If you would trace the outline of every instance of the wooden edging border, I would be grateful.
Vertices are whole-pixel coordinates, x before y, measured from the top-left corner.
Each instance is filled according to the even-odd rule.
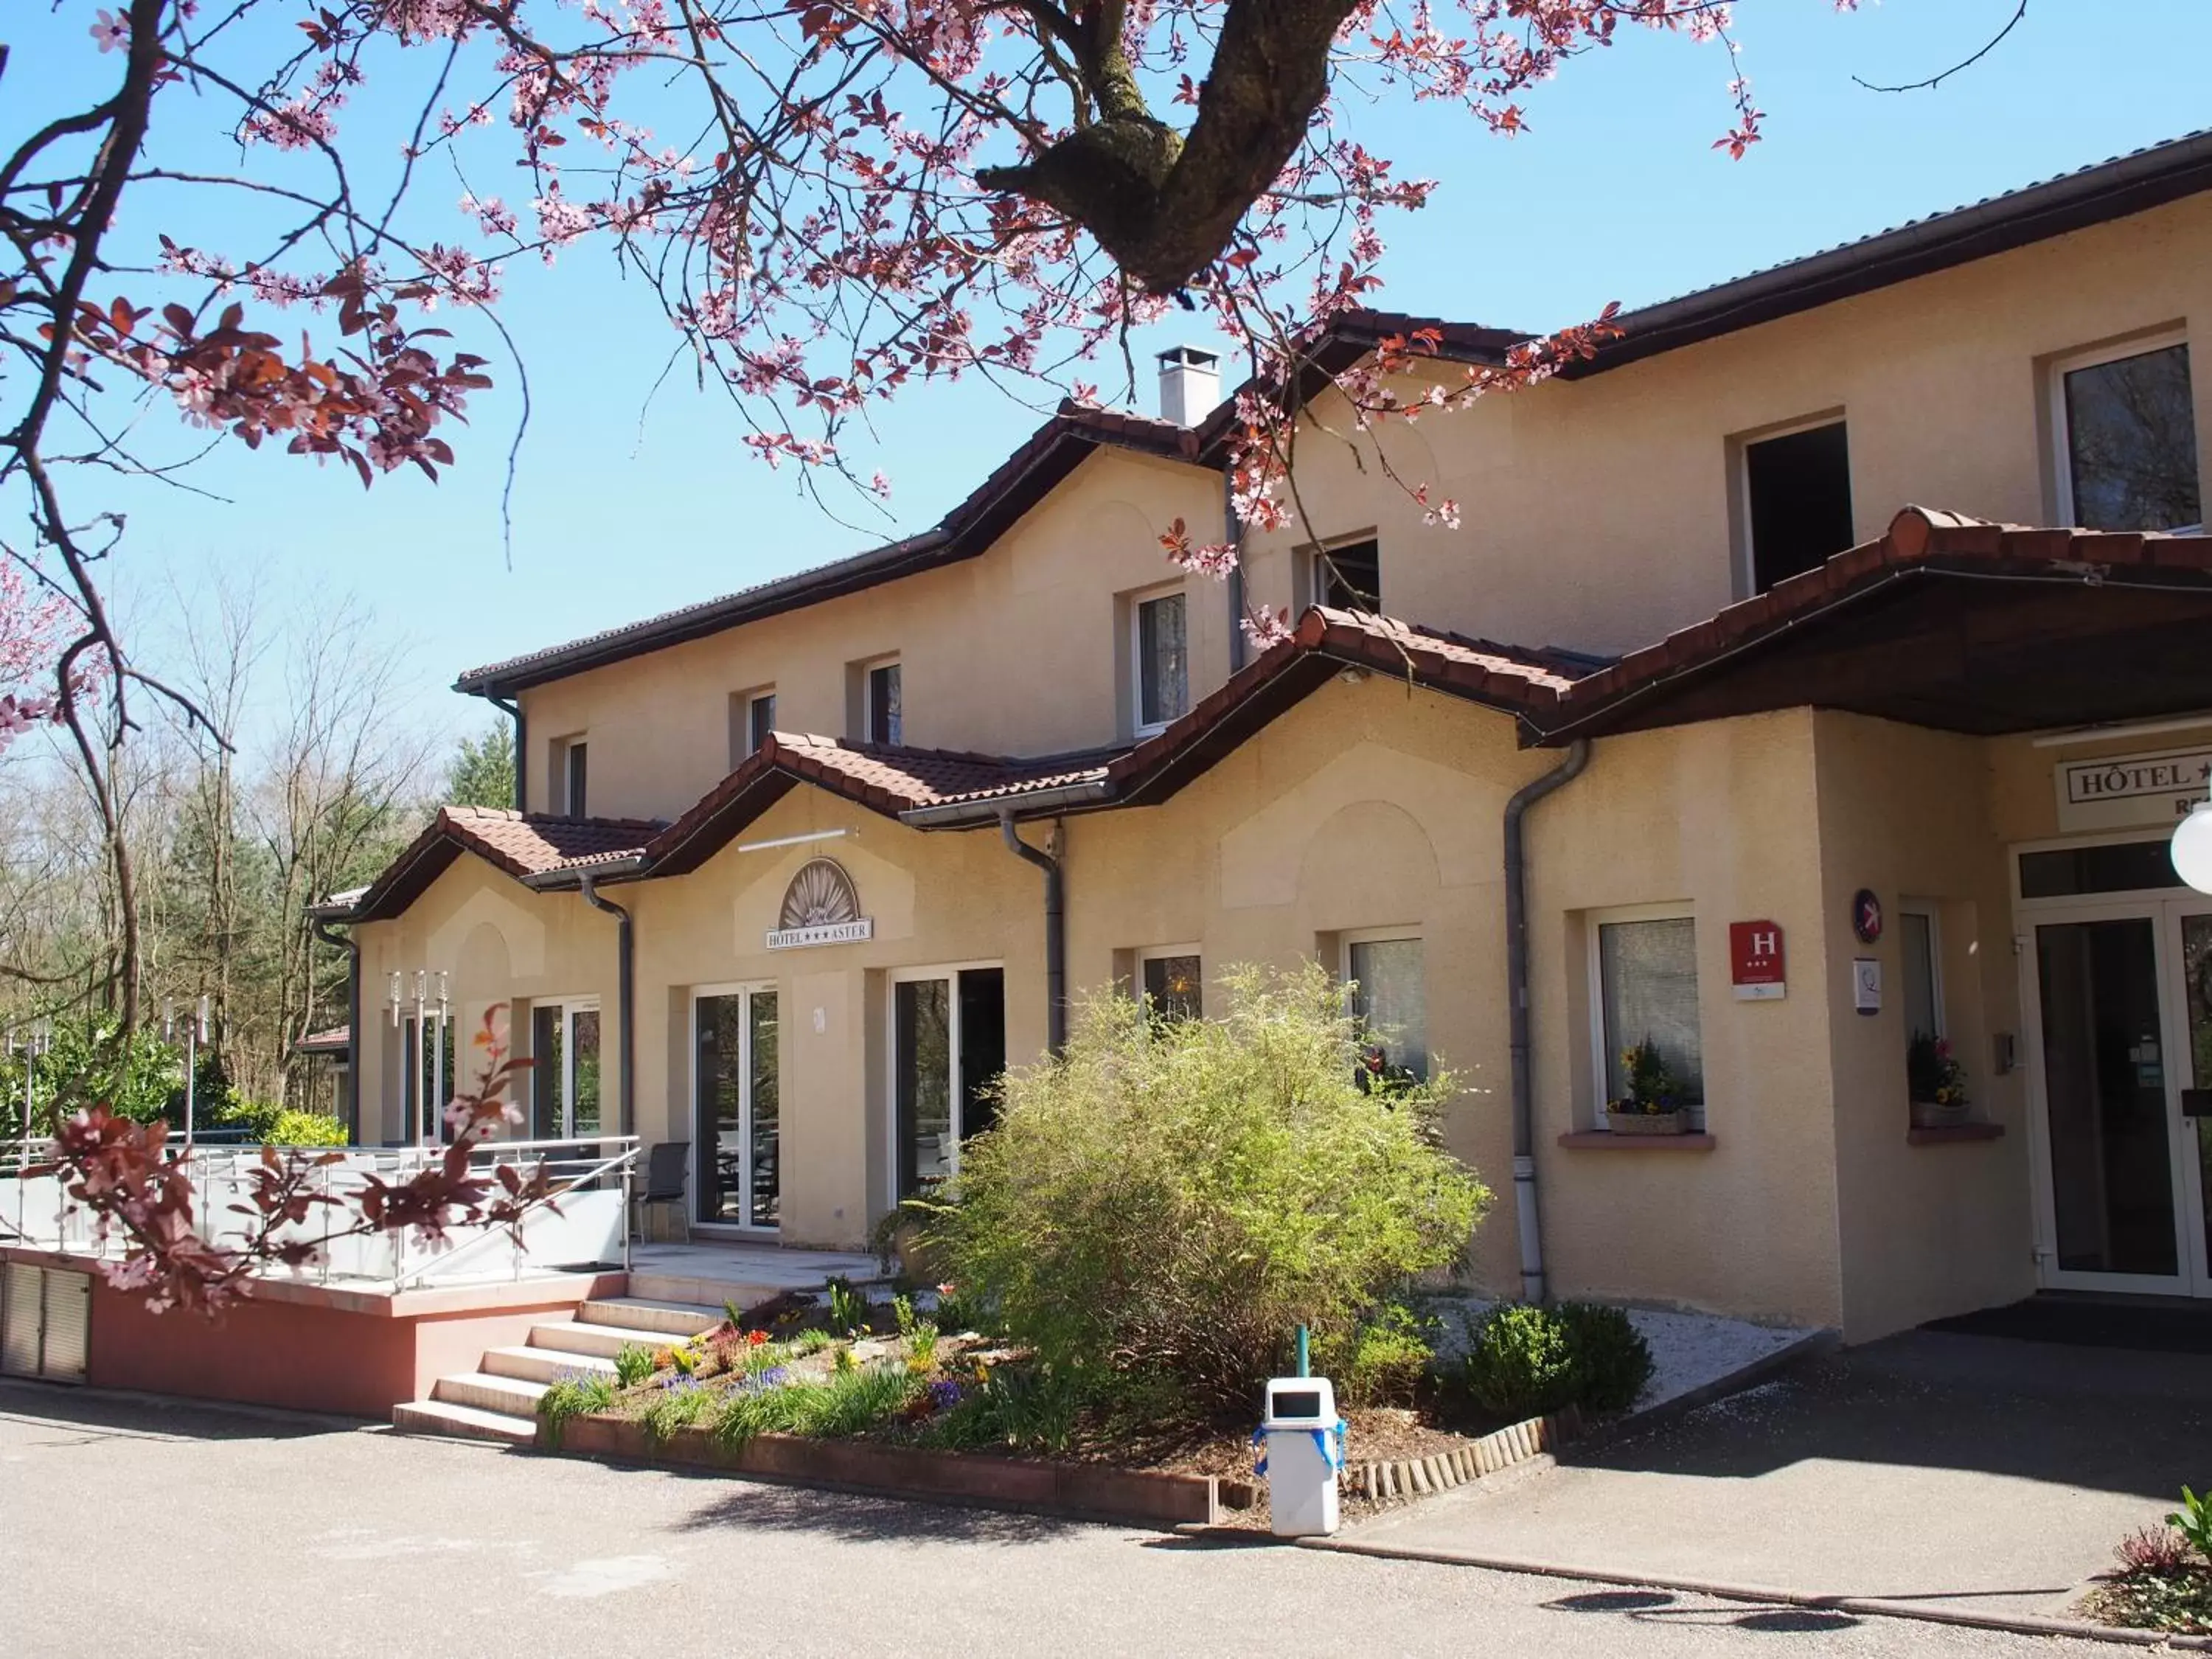
[[[1370,1500],[1418,1498],[1442,1492],[1536,1458],[1582,1435],[1585,1425],[1580,1408],[1571,1404],[1556,1413],[1522,1420],[1448,1451],[1420,1458],[1347,1463],[1340,1479],[1343,1490]]]
[[[1160,1528],[1219,1524],[1223,1504],[1218,1478],[878,1444],[870,1442],[819,1440],[769,1432],[732,1449],[701,1428],[685,1428],[663,1443],[650,1441],[641,1422],[605,1413],[568,1419],[556,1444],[541,1423],[537,1447],[542,1451],[688,1468],[701,1468],[815,1486]]]

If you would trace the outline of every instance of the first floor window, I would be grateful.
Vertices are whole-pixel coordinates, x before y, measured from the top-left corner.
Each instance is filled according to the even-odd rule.
[[[1753,592],[1762,592],[1790,577],[1815,568],[1852,545],[1853,532],[1847,428],[1838,421],[1744,445],[1742,456]]]
[[[419,1020],[411,1013],[403,1020],[403,1111],[408,1139],[425,1146],[452,1139],[451,1128],[444,1122],[444,1109],[459,1091],[454,1073],[454,1047],[452,1019],[430,1010]]]
[[[902,975],[892,986],[893,1099],[896,1197],[905,1198],[957,1172],[961,1144],[995,1121],[998,1084],[1006,1065],[1004,969],[988,967]]]
[[[902,743],[902,708],[901,665],[895,661],[875,665],[867,671],[866,687],[866,740],[875,744],[896,746]]]
[[[1314,554],[1314,576],[1311,589],[1315,603],[1331,609],[1381,613],[1379,542],[1370,539],[1325,550]]]
[[[2194,528],[2203,523],[2188,347],[2179,342],[2087,361],[2077,358],[2058,365],[2054,413],[2061,442],[2061,485],[2068,522],[2094,530],[2134,531]]]
[[[567,1139],[599,1133],[601,1125],[600,1055],[600,1014],[596,1002],[550,1002],[532,1006],[532,1091],[533,1137],[541,1139]]]
[[[1601,921],[1598,927],[1598,992],[1607,1102],[1638,1100],[1655,1088],[1677,1107],[1695,1107],[1704,1101],[1694,920],[1686,915]],[[1656,1053],[1657,1075],[1638,1056]]]
[[[778,1048],[778,991],[763,987],[701,995],[695,999],[696,1218],[700,1223],[775,1227],[780,1218],[780,1110]]]
[[[1185,595],[1179,591],[1135,602],[1134,673],[1137,696],[1136,726],[1139,733],[1156,732],[1187,712],[1188,706],[1188,674]]]
[[[1364,1030],[1362,1080],[1425,1081],[1429,1071],[1423,944],[1418,937],[1353,941],[1346,949],[1346,973],[1352,982],[1351,1007]]]
[[[1146,955],[1142,963],[1142,990],[1154,1017],[1164,1020],[1197,1019],[1202,1017],[1202,978],[1200,957],[1194,951]]]

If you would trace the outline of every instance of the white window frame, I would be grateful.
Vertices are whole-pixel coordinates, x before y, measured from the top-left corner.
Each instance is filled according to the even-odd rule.
[[[863,661],[859,666],[861,677],[860,696],[862,720],[861,742],[876,743],[875,673],[887,668],[900,668],[900,702],[901,731],[894,737],[888,737],[883,741],[892,746],[903,746],[903,685],[902,657],[895,653]]]
[[[771,994],[777,995],[779,1028],[783,1023],[785,999],[779,981],[769,979],[699,985],[690,988],[689,1006],[690,1083],[686,1119],[693,1147],[693,1167],[689,1175],[695,1184],[686,1196],[687,1212],[696,1211],[696,1195],[704,1188],[700,1173],[704,1160],[719,1150],[702,1142],[699,1116],[699,1002],[705,998]],[[742,1023],[740,1069],[745,1080],[741,1126],[747,1177],[742,1194],[742,1212],[747,1218],[740,1223],[698,1221],[692,1212],[685,1217],[690,1231],[711,1236],[774,1237],[780,1233],[780,1224],[751,1220],[752,1057],[752,1029],[750,1017]],[[778,1072],[779,1126],[781,1129],[781,1077],[780,1052]],[[781,1193],[781,1170],[779,1166],[779,1210]],[[779,1133],[778,1160],[781,1164],[781,1144]]]
[[[775,686],[770,685],[745,694],[744,709],[744,732],[747,755],[757,752],[766,734],[761,730],[757,718],[760,705],[763,702],[775,703],[777,695]],[[774,730],[774,717],[771,714],[769,730]]]
[[[890,970],[884,976],[882,1034],[884,1085],[887,1206],[895,1211],[902,1200],[899,1189],[899,1147],[896,986],[900,983],[938,980],[949,981],[951,990],[948,1055],[951,1139],[947,1156],[947,1175],[957,1175],[965,1125],[959,1085],[963,1036],[959,1008],[958,975],[968,971],[1005,969],[1004,959],[979,959]]]
[[[580,816],[571,798],[572,751],[580,746],[585,750],[586,805],[589,799],[589,731],[581,730],[551,739],[549,745],[553,763],[547,789],[548,810],[557,816]]]
[[[1427,969],[1425,929],[1418,922],[1341,931],[1338,936],[1338,957],[1337,971],[1340,983],[1349,987],[1354,981],[1352,967],[1353,946],[1360,945],[1413,941],[1421,945],[1425,1010],[1426,1006]],[[1435,1069],[1435,1055],[1430,1031],[1424,1030],[1425,1054],[1431,1076]]]
[[[2076,908],[2089,905],[2159,900],[2186,895],[2190,890],[2185,886],[2130,889],[2031,898],[2023,895],[2019,860],[2025,854],[2158,842],[2166,838],[2157,825],[2138,826],[2014,842],[2007,844],[2008,884],[2014,910],[2032,914],[2044,910]]]
[[[1179,715],[1148,723],[1143,720],[1143,693],[1147,667],[1143,656],[1141,612],[1143,606],[1173,596],[1184,599],[1184,652],[1185,681],[1182,712],[1188,714],[1193,700],[1190,694],[1190,624],[1193,609],[1188,598],[1187,583],[1176,582],[1129,593],[1127,600],[1127,652],[1130,667],[1130,708],[1133,734],[1139,739],[1160,733]]]
[[[1847,447],[1850,425],[1847,408],[1838,406],[1824,412],[1736,434],[1729,438],[1731,488],[1739,529],[1735,555],[1735,596],[1740,600],[1759,595],[1749,467],[1749,449],[1753,446],[1837,425],[1845,427]]]
[[[541,1138],[565,1141],[611,1139],[605,1122],[608,1107],[605,1036],[607,1030],[599,995],[574,994],[534,998],[530,1000],[531,1040],[534,1045],[536,1017],[541,1009],[558,1008],[562,1032],[561,1121],[556,1132]],[[601,1127],[580,1137],[574,1128],[576,1046],[574,1036],[574,1020],[578,1012],[602,1013]],[[529,1106],[529,1127],[532,1135],[537,1134],[535,1087],[536,1071],[533,1065],[532,1096]]]
[[[1679,920],[1698,921],[1693,902],[1687,901],[1667,901],[1639,905],[1616,907],[1584,912],[1591,1070],[1591,1120],[1599,1129],[1605,1128],[1613,1037],[1607,1030],[1602,968],[1601,927],[1613,924]],[[1706,986],[1699,962],[1697,1000],[1701,1050],[1706,1007]],[[1692,1107],[1693,1127],[1711,1103],[1709,1097]]]
[[[1939,902],[1921,898],[1900,897],[1896,907],[1900,918],[1907,915],[1923,917],[1928,926],[1929,984],[1935,1030],[1932,1035],[1939,1040],[1948,1036],[1948,1017],[1943,969],[1943,951],[1941,907]],[[1900,956],[1899,981],[1900,1012],[1904,989],[1903,961],[1904,934],[1901,925],[1899,933]],[[1911,1035],[1909,1028],[1906,1033],[1908,1042]]]
[[[1205,978],[1205,954],[1200,944],[1188,944],[1142,947],[1136,953],[1136,969],[1131,986],[1133,996],[1140,1002],[1146,994],[1145,985],[1145,965],[1152,961],[1188,957],[1197,958],[1200,965],[1200,997],[1203,1005]]]
[[[2070,352],[2048,361],[2045,386],[2051,445],[2048,462],[2051,468],[2053,498],[2060,526],[2076,526],[2079,518],[2073,494],[2072,465],[2064,378],[2070,373],[2191,343],[2185,327],[2166,330]],[[2203,525],[2200,523],[2174,527],[2168,533],[2203,533]],[[2192,395],[2197,368],[2192,349],[2191,365]],[[2204,482],[2199,476],[2200,509],[2203,502]]]
[[[1330,574],[1326,561],[1334,552],[1371,542],[1376,546],[1376,592],[1372,596],[1377,614],[1386,614],[1382,595],[1382,538],[1376,528],[1334,538],[1306,549],[1304,560],[1306,585],[1305,603],[1309,607],[1323,605],[1330,583]]]

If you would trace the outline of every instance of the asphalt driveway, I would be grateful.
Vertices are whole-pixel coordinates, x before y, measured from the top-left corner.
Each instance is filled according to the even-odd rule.
[[[1922,1331],[1829,1356],[1750,1391],[1565,1458],[1560,1468],[1470,1486],[1364,1525],[1349,1535],[1395,1547],[1691,1582],[1897,1601],[2008,1614],[2063,1614],[2129,1529],[2159,1521],[2186,1481],[2201,1491],[2212,1477],[2212,1356],[2101,1349]]]

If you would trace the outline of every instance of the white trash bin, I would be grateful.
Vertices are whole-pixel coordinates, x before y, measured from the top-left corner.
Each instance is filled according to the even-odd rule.
[[[1267,1480],[1273,1533],[1285,1537],[1331,1534],[1339,1528],[1338,1473],[1344,1462],[1344,1425],[1337,1413],[1330,1380],[1316,1376],[1271,1379],[1267,1384],[1263,1420],[1254,1437],[1264,1449],[1258,1471]]]

